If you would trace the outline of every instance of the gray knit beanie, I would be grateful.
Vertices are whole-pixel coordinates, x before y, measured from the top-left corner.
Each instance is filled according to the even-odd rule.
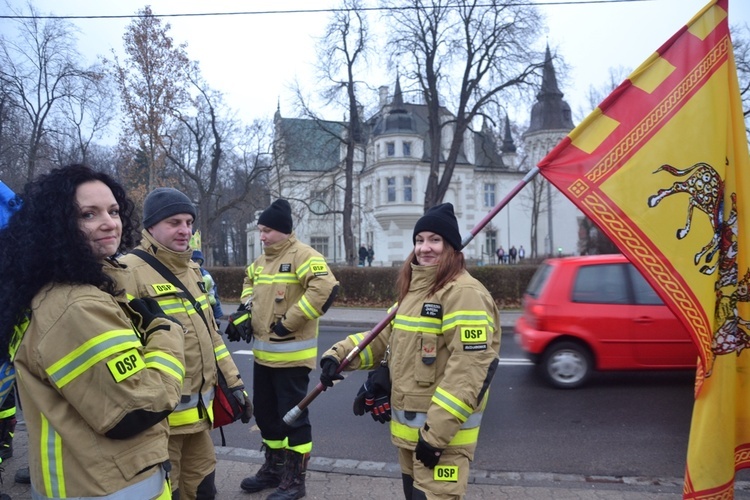
[[[196,215],[196,211],[194,205],[187,196],[177,189],[171,188],[157,188],[148,194],[144,202],[143,217],[143,228],[149,228],[168,217],[178,214],[186,213],[192,215],[195,221]]]

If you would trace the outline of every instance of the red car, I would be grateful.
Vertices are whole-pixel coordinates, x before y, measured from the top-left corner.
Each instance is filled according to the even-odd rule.
[[[588,380],[594,370],[636,370],[695,369],[699,354],[688,332],[642,276],[624,255],[616,254],[547,259],[531,279],[523,298],[523,314],[515,324],[516,340],[538,367],[540,373],[553,387],[569,389],[580,387]]]

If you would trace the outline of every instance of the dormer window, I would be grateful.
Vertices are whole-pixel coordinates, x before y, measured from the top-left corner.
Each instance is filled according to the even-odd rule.
[[[386,142],[386,153],[388,157],[392,157],[395,156],[395,142]]]
[[[410,157],[411,155],[412,143],[408,141],[404,141],[402,146],[403,152],[403,156],[406,157]]]

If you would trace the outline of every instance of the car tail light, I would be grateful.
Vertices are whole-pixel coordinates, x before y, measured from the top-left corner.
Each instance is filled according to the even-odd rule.
[[[544,319],[545,307],[541,304],[536,304],[531,305],[527,309],[527,314],[526,314],[528,323],[531,327],[537,330],[543,330],[544,323]]]

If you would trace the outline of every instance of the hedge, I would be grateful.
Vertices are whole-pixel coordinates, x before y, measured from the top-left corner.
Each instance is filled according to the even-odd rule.
[[[341,285],[338,296],[334,304],[339,306],[388,307],[396,301],[395,284],[399,267],[360,267],[336,266],[331,268]],[[523,265],[504,265],[470,266],[469,271],[472,275],[485,285],[501,308],[520,308],[522,295],[538,265]],[[222,301],[238,302],[241,292],[246,267],[213,267],[208,269],[218,285],[219,295]]]

